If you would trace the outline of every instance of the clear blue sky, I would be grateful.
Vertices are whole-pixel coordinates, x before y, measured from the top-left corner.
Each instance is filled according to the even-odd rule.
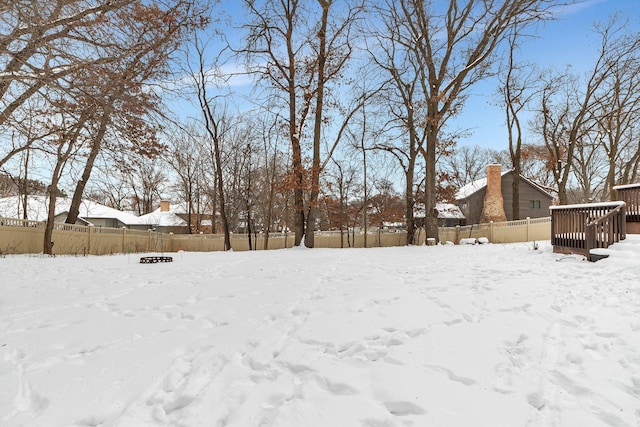
[[[546,23],[537,29],[537,38],[527,42],[523,47],[521,53],[530,61],[537,64],[542,68],[553,68],[562,71],[568,64],[575,73],[587,72],[597,57],[600,40],[593,30],[594,22],[607,22],[614,13],[619,12],[630,21],[629,28],[640,32],[640,0],[585,0],[578,4],[566,8],[556,21]],[[495,105],[495,81],[490,81],[475,87],[462,113],[454,122],[457,127],[468,129],[473,133],[468,137],[458,140],[458,145],[474,145],[501,150],[508,148],[507,133],[504,123],[504,111]]]
[[[579,0],[576,4],[564,8],[555,21],[547,22],[535,29],[537,37],[526,42],[520,50],[525,60],[538,64],[542,68],[565,69],[569,64],[575,73],[585,73],[597,58],[597,51],[600,40],[593,30],[594,22],[606,22],[614,13],[619,12],[629,19],[629,28],[640,32],[640,0]],[[468,100],[460,114],[450,124],[450,131],[466,129],[470,135],[458,140],[458,145],[474,145],[499,150],[508,149],[507,135],[504,123],[504,110],[496,105],[496,81],[493,80],[479,83],[470,90]],[[238,18],[242,12],[241,2],[234,0],[222,0],[217,9],[228,16]],[[250,77],[236,77],[231,81],[232,91],[239,94],[246,93],[250,85]],[[179,100],[180,108],[183,114],[198,115],[200,110]],[[245,104],[244,100],[236,98],[235,103]],[[524,142],[533,142],[530,137]],[[444,2],[448,0],[436,0]]]

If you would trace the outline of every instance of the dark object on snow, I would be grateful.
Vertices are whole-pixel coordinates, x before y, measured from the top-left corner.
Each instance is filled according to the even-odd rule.
[[[150,256],[146,257],[141,257],[140,259],[140,263],[149,263],[168,262],[172,262],[173,258],[172,257],[164,256]]]
[[[592,251],[589,253],[588,260],[592,262],[596,262],[602,259],[608,258],[609,256],[609,254],[601,253],[599,253]]]

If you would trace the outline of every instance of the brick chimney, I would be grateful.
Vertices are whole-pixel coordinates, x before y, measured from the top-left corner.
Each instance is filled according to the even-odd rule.
[[[487,188],[484,200],[482,213],[480,219],[480,223],[499,222],[507,220],[503,204],[504,204],[501,187],[501,180],[502,176],[501,169],[501,164],[491,164],[487,166]]]
[[[168,212],[170,209],[170,201],[168,200],[161,200],[160,205],[160,211],[163,212]]]

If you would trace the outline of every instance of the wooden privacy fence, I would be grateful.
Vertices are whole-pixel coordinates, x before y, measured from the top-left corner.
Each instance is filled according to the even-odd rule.
[[[146,230],[134,230],[123,228],[96,227],[56,223],[53,232],[53,254],[82,255],[101,255],[123,253],[195,251],[203,252],[224,250],[224,236],[219,234],[197,234],[193,235],[167,234]],[[541,218],[463,227],[439,228],[439,237],[442,242],[450,241],[458,244],[461,238],[476,238],[485,237],[495,243],[508,243],[550,239],[550,218]],[[45,222],[0,218],[0,255],[9,254],[42,253]],[[319,248],[365,247],[365,235],[361,232],[352,232],[320,231],[315,233],[315,246]],[[258,250],[289,248],[293,247],[294,237],[292,233],[270,233],[268,237],[263,234],[252,235],[251,247]],[[406,231],[390,232],[376,230],[367,234],[366,247],[381,247],[402,246],[406,244]],[[249,237],[245,234],[232,234],[231,243],[233,251],[249,251]],[[425,240],[424,231],[418,231],[414,244],[423,245]]]
[[[464,238],[473,238],[477,239],[483,237],[487,238],[491,243],[509,243],[548,240],[550,239],[550,229],[551,217],[540,218],[501,222],[494,222],[483,224],[479,224],[468,226],[448,227],[439,229],[439,238],[441,242],[450,241],[457,244]]]
[[[605,248],[626,238],[626,205],[624,201],[609,202],[577,205],[551,206],[551,224],[552,232],[551,236],[554,252],[582,254],[591,260],[591,249]]]
[[[138,252],[167,251],[171,250],[169,235],[150,231],[134,230],[123,228],[93,227],[60,223],[55,223],[53,231],[52,240],[54,244],[53,249],[54,254],[87,255],[87,254],[100,255],[120,253]],[[41,253],[43,245],[45,222],[14,219],[0,218],[0,254],[8,254]]]

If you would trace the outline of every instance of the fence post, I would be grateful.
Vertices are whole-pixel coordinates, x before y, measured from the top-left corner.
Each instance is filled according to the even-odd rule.
[[[90,255],[91,253],[91,234],[92,226],[89,225],[88,227],[87,242],[87,255]]]
[[[124,227],[120,230],[122,230],[122,253],[125,254],[127,253],[126,248],[126,227]]]
[[[454,244],[458,244],[460,240],[460,225],[456,225],[455,228],[455,237]]]
[[[490,242],[493,243],[494,241],[494,235],[493,237],[494,231],[494,222],[492,221],[490,221]]]
[[[150,229],[148,230],[148,234],[147,245],[146,252],[150,252],[152,236],[152,230]]]
[[[531,239],[529,239],[530,232],[529,227],[530,229],[530,217],[526,217],[526,240],[527,242]]]

